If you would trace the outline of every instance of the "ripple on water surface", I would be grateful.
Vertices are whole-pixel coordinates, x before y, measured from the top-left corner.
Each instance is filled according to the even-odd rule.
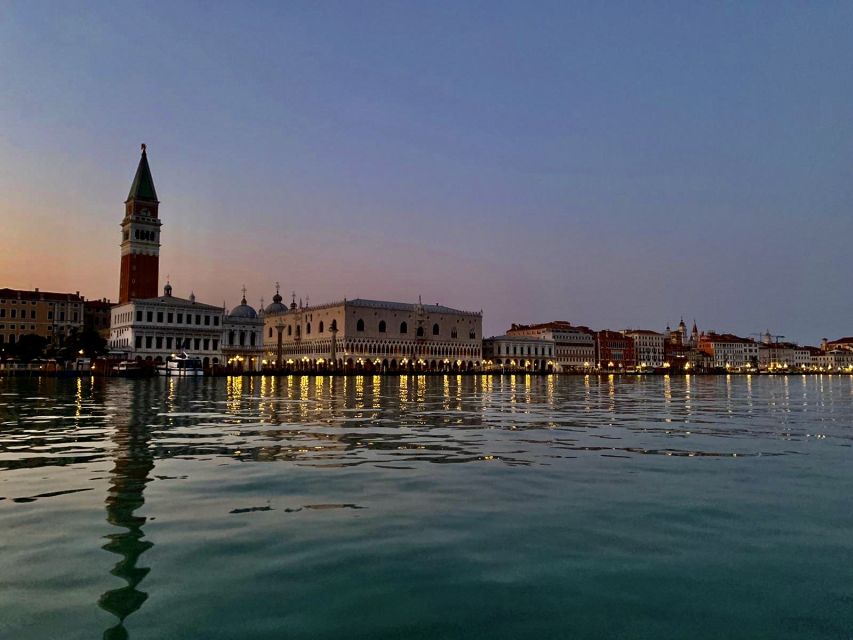
[[[853,561],[850,495],[853,424],[853,378],[842,376],[607,377],[449,377],[251,378],[185,380],[0,379],[0,526],[8,533],[0,542],[0,574],[6,597],[0,604],[0,637],[39,638],[61,633],[67,638],[280,637],[283,630],[296,637],[408,637],[843,637],[853,626],[853,590],[842,567]]]

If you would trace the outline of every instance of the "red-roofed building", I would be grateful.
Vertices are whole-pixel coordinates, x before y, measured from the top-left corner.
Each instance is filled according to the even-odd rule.
[[[596,332],[596,360],[599,367],[606,370],[615,370],[631,368],[636,365],[634,346],[634,339],[620,332],[605,330]]]

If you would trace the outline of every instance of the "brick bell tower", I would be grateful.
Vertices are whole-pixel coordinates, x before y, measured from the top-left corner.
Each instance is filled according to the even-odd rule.
[[[121,225],[122,232],[119,304],[124,304],[134,299],[158,297],[159,256],[161,222],[158,216],[158,201],[146,154],[146,144],[141,144],[142,152],[138,167],[125,204],[125,215]]]

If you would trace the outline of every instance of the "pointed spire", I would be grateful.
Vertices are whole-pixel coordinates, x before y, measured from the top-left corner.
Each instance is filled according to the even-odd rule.
[[[135,200],[139,200],[151,202],[159,202],[154,185],[153,180],[147,158],[146,146],[143,142],[142,146],[142,152],[138,167],[128,195],[127,201]]]
[[[246,305],[247,303],[246,296],[247,290],[245,285],[245,283],[241,289],[242,293],[241,305]]]

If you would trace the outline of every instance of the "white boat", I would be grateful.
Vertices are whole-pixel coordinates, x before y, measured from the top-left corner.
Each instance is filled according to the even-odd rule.
[[[165,363],[157,367],[159,375],[167,376],[188,377],[202,376],[204,374],[202,362],[200,358],[188,356],[185,352],[178,355],[173,355],[168,357]]]

